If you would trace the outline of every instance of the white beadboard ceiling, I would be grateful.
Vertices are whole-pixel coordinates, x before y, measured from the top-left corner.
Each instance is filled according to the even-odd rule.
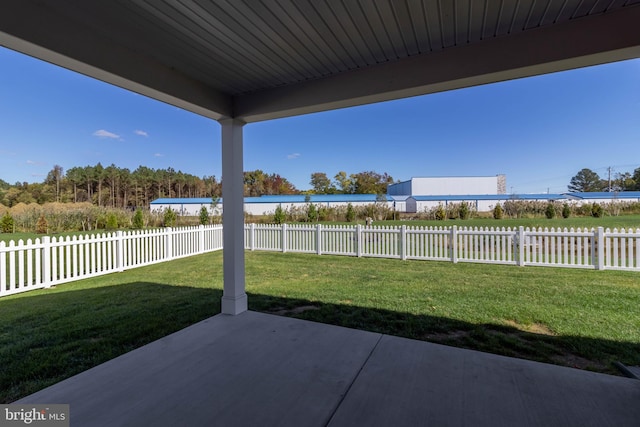
[[[640,56],[640,0],[184,0],[4,0],[0,6],[0,44],[213,118],[237,117],[249,122],[410,96]]]

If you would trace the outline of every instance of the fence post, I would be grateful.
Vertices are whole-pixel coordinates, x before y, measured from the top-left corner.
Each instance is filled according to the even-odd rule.
[[[249,239],[250,249],[251,251],[255,251],[255,223],[251,223],[250,226],[250,232]]]
[[[356,249],[356,253],[357,257],[362,257],[362,227],[359,223],[357,226],[356,224],[356,245],[357,245]]]
[[[400,234],[400,255],[402,260],[406,260],[407,258],[407,254],[406,245],[407,247],[406,238],[407,234],[406,225],[402,225],[401,227]]]
[[[287,225],[285,222],[282,226],[281,231],[282,229],[281,243],[282,251],[284,254],[287,250]]]
[[[170,261],[173,257],[173,240],[172,235],[173,237],[172,228],[170,227],[166,227],[165,230],[165,259]]]
[[[50,236],[42,236],[42,242],[43,246],[41,250],[42,267],[42,284],[47,288],[51,287],[51,240]]]
[[[457,227],[455,224],[451,229],[451,258],[453,263],[457,263],[458,261],[457,253],[458,253],[457,231]]]
[[[205,236],[204,225],[200,224],[199,227],[199,253],[204,253],[205,251]]]
[[[317,224],[316,229],[316,239],[317,251],[317,255],[321,255],[322,253],[322,239],[321,224]]]
[[[598,227],[596,232],[597,244],[597,260],[596,269],[601,270],[605,269],[605,248],[604,227]]]
[[[525,264],[525,235],[524,226],[520,226],[518,230],[518,238],[517,242],[518,248],[518,265],[520,266],[524,266]]]
[[[116,271],[120,272],[124,272],[124,246],[123,231],[119,229],[116,233]]]

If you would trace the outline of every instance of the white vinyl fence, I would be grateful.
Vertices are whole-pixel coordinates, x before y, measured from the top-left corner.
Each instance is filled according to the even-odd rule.
[[[387,258],[486,263],[601,269],[640,270],[640,229],[633,230],[577,229],[482,228],[434,227],[337,226],[317,225],[266,225],[253,224],[245,226],[245,249],[258,250]]]
[[[611,269],[640,271],[640,230],[570,229],[486,228],[430,227],[373,227],[338,225],[269,225],[251,224],[245,226],[245,249],[271,251],[368,257],[465,262],[600,269]],[[57,238],[46,236],[36,240],[0,242],[0,296],[3,296],[156,263],[222,249],[223,233],[220,225],[141,231],[132,231]]]
[[[82,236],[53,237],[47,236],[33,240],[0,242],[0,296],[3,296],[101,275],[193,255],[222,249],[222,225],[159,229],[155,230],[117,232]]]

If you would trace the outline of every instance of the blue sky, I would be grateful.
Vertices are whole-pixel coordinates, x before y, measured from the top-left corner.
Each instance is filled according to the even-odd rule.
[[[300,190],[308,189],[311,172],[325,172],[330,177],[343,170],[350,174],[370,170],[389,173],[396,181],[422,176],[490,176],[504,173],[507,177],[507,191],[521,193],[564,192],[572,176],[586,166],[606,178],[608,166],[615,172],[631,172],[640,165],[640,59],[389,102],[246,125],[244,135],[245,170],[259,169],[284,176]],[[65,169],[100,163],[133,170],[140,165],[156,168],[172,168],[198,176],[211,175],[221,178],[220,127],[214,121],[77,74],[0,47],[0,178],[8,182],[41,182],[56,163]]]

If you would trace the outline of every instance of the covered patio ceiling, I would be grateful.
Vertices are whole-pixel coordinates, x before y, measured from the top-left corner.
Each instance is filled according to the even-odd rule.
[[[224,288],[222,313],[239,314],[248,309],[244,277],[243,126],[247,123],[432,93],[630,58],[640,57],[640,0],[177,0],[4,0],[0,10],[0,45],[139,93],[221,122],[224,214]]]
[[[325,1],[295,0],[5,0],[0,15],[0,44],[39,58],[217,120],[234,117],[246,123],[425,94],[631,58],[640,56],[640,0],[331,0]]]

